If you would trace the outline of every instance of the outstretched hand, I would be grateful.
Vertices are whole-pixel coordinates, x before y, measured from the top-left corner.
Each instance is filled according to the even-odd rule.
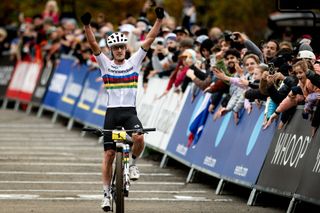
[[[275,113],[273,113],[270,117],[266,124],[263,126],[263,129],[267,129],[272,123],[272,122],[278,118],[278,115]]]
[[[84,25],[89,25],[91,21],[92,15],[88,12],[87,12],[80,17],[81,21]]]
[[[156,9],[155,7],[155,12],[158,19],[163,19],[164,17],[164,9],[161,7],[157,7]]]

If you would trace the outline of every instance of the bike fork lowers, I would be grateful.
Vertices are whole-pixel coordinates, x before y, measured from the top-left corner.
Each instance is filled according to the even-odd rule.
[[[130,146],[128,144],[124,144],[123,147],[123,161],[124,169],[123,173],[124,177],[124,186],[123,188],[124,192],[124,196],[128,197],[129,189],[130,185],[129,168],[129,158]]]

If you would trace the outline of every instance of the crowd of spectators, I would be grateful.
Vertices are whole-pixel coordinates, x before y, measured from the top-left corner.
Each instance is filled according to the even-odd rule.
[[[311,119],[312,135],[320,125],[320,57],[316,57],[312,45],[313,41],[311,35],[303,35],[293,41],[291,36],[267,41],[263,45],[258,45],[251,41],[245,33],[241,32],[223,31],[218,27],[206,28],[198,25],[196,19],[196,8],[191,5],[184,9],[184,16],[181,24],[176,23],[175,19],[167,13],[160,33],[150,49],[141,69],[143,73],[143,87],[147,91],[149,78],[169,78],[168,85],[159,98],[164,97],[172,88],[176,92],[183,93],[188,85],[192,84],[193,100],[199,91],[211,93],[211,102],[208,110],[212,113],[214,121],[232,110],[234,120],[237,124],[241,118],[241,112],[245,110],[250,114],[253,104],[259,106],[265,103],[265,120],[262,128],[268,128],[274,120],[280,117],[278,128],[282,128],[290,120],[298,105],[304,105],[304,111],[300,119]],[[19,17],[20,23],[16,33],[8,32],[4,27],[0,27],[0,52],[11,56],[12,60],[43,61],[53,61],[58,62],[61,55],[72,55],[77,59],[77,63],[95,66],[95,59],[85,38],[83,30],[75,18],[67,18],[59,17],[59,8],[56,1],[49,0],[45,6],[43,12],[32,17]],[[129,15],[117,25],[107,21],[103,13],[95,14],[95,21],[91,24],[103,53],[109,57],[112,57],[105,40],[112,32],[119,31],[124,33],[128,38],[128,46],[127,57],[137,50],[151,26],[146,14],[152,6],[152,1],[146,0],[139,16]]]

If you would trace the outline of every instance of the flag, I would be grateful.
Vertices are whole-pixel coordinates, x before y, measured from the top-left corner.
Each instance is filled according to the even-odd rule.
[[[211,95],[210,93],[206,93],[199,108],[195,109],[197,110],[193,117],[192,116],[192,121],[190,122],[189,129],[190,132],[188,136],[188,140],[187,147],[189,147],[192,145],[196,145],[201,136],[203,130],[209,114],[208,110],[210,103],[210,99]]]

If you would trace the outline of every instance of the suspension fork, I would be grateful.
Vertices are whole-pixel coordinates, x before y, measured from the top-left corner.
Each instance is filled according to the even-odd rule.
[[[130,148],[129,144],[123,144],[123,157],[124,173],[123,171],[124,177],[124,193],[127,197],[128,195],[130,185],[129,168],[129,158]]]

